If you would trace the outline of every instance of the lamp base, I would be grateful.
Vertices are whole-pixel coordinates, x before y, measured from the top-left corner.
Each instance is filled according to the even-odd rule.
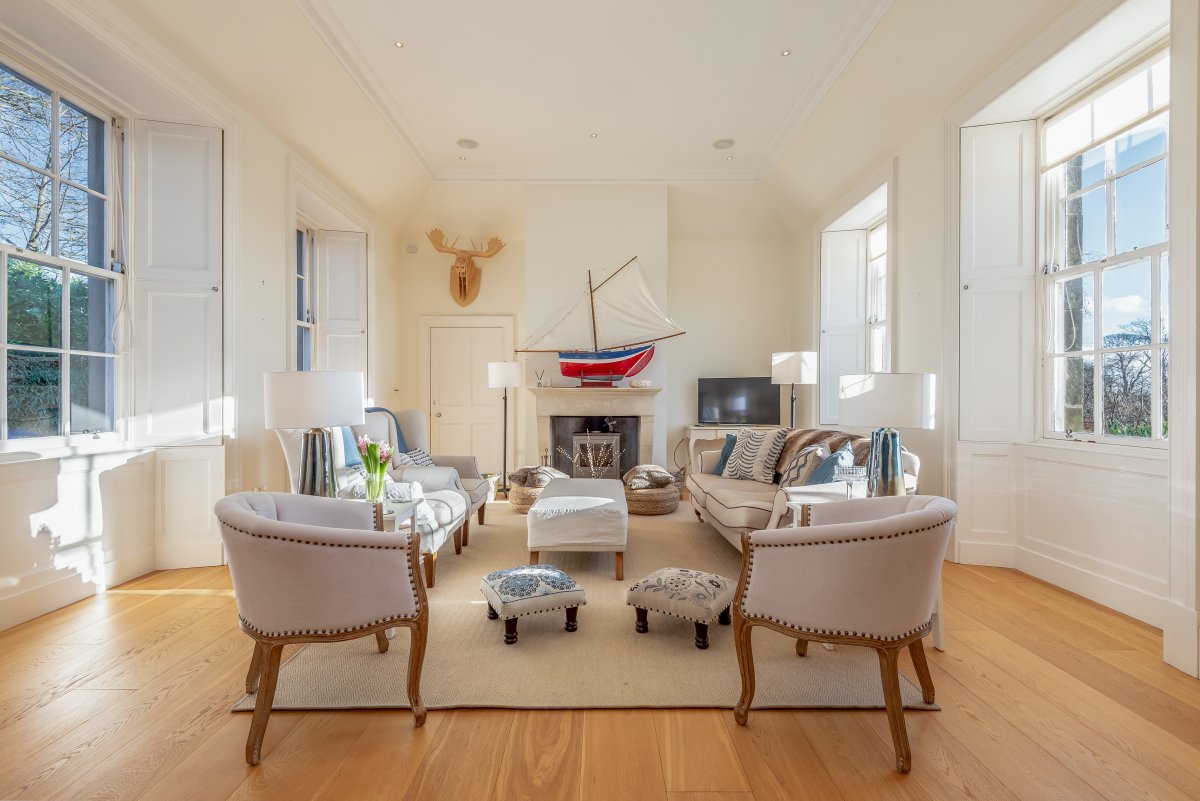
[[[882,427],[875,430],[872,435],[872,443],[868,467],[868,493],[870,497],[892,496],[905,495],[907,491],[904,480],[901,439],[900,434],[895,428]]]
[[[300,464],[301,474],[297,492],[301,494],[337,498],[338,489],[333,464],[330,432],[323,428],[313,428],[304,433]]]

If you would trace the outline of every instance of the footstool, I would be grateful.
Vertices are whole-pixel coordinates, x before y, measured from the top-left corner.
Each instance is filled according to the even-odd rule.
[[[640,634],[648,631],[647,611],[654,611],[695,622],[695,646],[700,649],[708,648],[708,627],[714,620],[723,625],[731,624],[730,607],[736,591],[735,582],[716,574],[682,568],[670,567],[653,572],[631,587],[627,593],[627,604],[636,608],[635,630]]]
[[[527,513],[529,562],[536,565],[542,553],[552,551],[614,552],[615,580],[624,581],[624,557],[628,536],[628,512],[623,482],[615,479],[562,478],[550,481]]]
[[[578,629],[577,616],[578,607],[586,603],[584,590],[566,573],[551,565],[526,565],[493,572],[483,576],[479,589],[488,601],[487,615],[489,619],[501,618],[505,620],[504,644],[514,644],[517,640],[517,622],[519,617],[559,609],[566,609],[566,631],[573,632]]]

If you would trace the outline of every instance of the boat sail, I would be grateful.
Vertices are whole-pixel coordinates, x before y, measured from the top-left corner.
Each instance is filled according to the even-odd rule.
[[[589,269],[587,286],[519,348],[517,352],[557,352],[562,375],[579,379],[585,384],[593,386],[611,386],[613,382],[635,375],[649,363],[654,354],[655,342],[685,333],[658,305],[646,284],[635,257],[601,280],[595,282]]]

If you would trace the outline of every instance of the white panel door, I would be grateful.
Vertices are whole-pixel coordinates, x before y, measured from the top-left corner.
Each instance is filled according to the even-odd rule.
[[[220,446],[199,446],[164,449],[157,451],[156,483],[157,511],[155,542],[156,569],[166,569],[218,565],[223,562],[223,547],[217,522],[212,510],[216,501],[224,495],[224,448]]]
[[[867,348],[866,332],[867,299],[866,230],[822,232],[821,281],[821,318],[819,412],[821,424],[836,424],[838,420],[838,379],[841,375],[865,372]]]
[[[135,124],[134,161],[135,185],[133,275],[141,279],[220,283],[222,272],[222,130],[208,127],[139,120]]]
[[[978,442],[1020,442],[1032,438],[1035,425],[1036,346],[1034,331],[1034,278],[997,280],[980,280],[964,283],[960,290],[960,440]]]
[[[367,257],[366,234],[358,232],[318,231],[317,236],[317,261],[318,281],[316,366],[322,370],[353,370],[367,372]]]
[[[502,429],[502,390],[488,388],[487,363],[505,360],[504,331],[501,327],[431,327],[430,332],[430,442],[433,452],[449,455],[475,455],[484,472],[501,471]],[[510,390],[510,408],[514,400]]]
[[[1011,123],[963,128],[961,133],[960,214],[960,269],[964,280],[1027,277],[1034,275],[1035,242],[1036,126],[1034,120]]]

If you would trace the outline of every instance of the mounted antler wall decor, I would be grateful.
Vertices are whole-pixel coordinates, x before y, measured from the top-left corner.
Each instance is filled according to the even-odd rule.
[[[504,243],[497,237],[490,238],[485,249],[479,250],[472,239],[472,249],[468,250],[454,247],[458,240],[446,245],[444,233],[438,227],[427,232],[427,237],[437,251],[452,254],[456,257],[450,273],[450,293],[460,306],[468,306],[475,300],[480,290],[481,272],[475,263],[474,258],[489,258],[495,255],[504,247]]]

